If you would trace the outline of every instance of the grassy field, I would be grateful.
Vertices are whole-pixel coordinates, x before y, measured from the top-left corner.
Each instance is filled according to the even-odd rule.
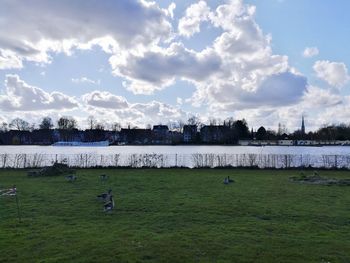
[[[152,169],[128,170],[118,169],[114,170],[81,170],[77,172],[78,180],[73,183],[67,182],[64,177],[52,177],[28,178],[25,170],[0,170],[0,188],[17,185],[22,217],[22,222],[18,222],[15,197],[0,197],[0,262],[184,262],[350,262],[350,187],[307,185],[292,183],[288,180],[290,176],[300,175],[298,171],[216,170],[165,169],[161,170]],[[103,204],[96,199],[96,195],[109,189],[113,189],[117,207],[111,214],[105,214],[102,210]],[[322,171],[319,175],[337,178],[350,178],[350,172],[332,171]],[[223,179],[228,175],[237,182],[224,186]],[[98,175],[107,173],[110,177],[106,183],[100,182]]]

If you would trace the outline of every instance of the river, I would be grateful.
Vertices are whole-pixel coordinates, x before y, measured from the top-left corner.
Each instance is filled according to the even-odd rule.
[[[303,147],[301,146],[266,146],[262,147],[246,146],[120,146],[98,147],[70,147],[66,146],[62,147],[48,146],[0,146],[0,167],[22,168],[23,167],[41,167],[46,165],[50,165],[53,161],[66,162],[72,166],[86,167],[103,166],[125,166],[140,167],[144,166],[155,167],[201,167],[246,166],[273,167],[277,168],[286,167],[312,166],[317,167],[343,167],[350,168],[350,147],[344,146]]]

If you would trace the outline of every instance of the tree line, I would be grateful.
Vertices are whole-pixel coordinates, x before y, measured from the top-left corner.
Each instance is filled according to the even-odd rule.
[[[235,144],[239,140],[281,140],[285,139],[294,140],[350,140],[350,126],[345,124],[333,125],[325,125],[315,131],[304,133],[300,130],[288,132],[284,125],[279,124],[276,131],[266,128],[262,126],[255,130],[249,128],[247,123],[244,119],[240,120],[236,120],[233,118],[228,118],[222,121],[218,119],[211,118],[207,124],[202,123],[196,116],[192,116],[186,121],[181,120],[167,123],[166,127],[169,128],[169,132],[183,133],[185,126],[195,127],[196,137],[192,142],[196,143],[209,142],[227,144]],[[3,140],[14,144],[26,141],[29,134],[42,138],[48,144],[55,141],[55,133],[52,131],[56,131],[60,138],[67,141],[81,138],[83,133],[84,141],[95,141],[108,139],[113,133],[117,133],[121,131],[122,127],[121,123],[116,122],[108,124],[98,121],[94,116],[89,116],[86,120],[87,125],[85,129],[79,129],[78,122],[75,118],[69,116],[65,116],[59,118],[55,123],[51,117],[45,117],[37,124],[30,123],[21,118],[16,118],[8,123],[4,122],[0,125],[0,130]],[[127,125],[127,130],[138,129],[136,126]],[[152,126],[148,124],[145,129],[151,130]],[[10,139],[3,135],[13,136]],[[180,139],[175,142],[181,142]]]

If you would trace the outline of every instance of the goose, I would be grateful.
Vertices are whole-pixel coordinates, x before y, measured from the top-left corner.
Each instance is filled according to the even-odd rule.
[[[112,208],[113,210],[115,205],[113,197],[111,194],[108,202],[104,204],[104,212],[108,212],[112,210]]]
[[[0,194],[3,196],[7,195],[8,196],[15,196],[17,193],[17,189],[15,185],[12,188],[8,189],[6,189],[0,190]]]
[[[225,178],[223,183],[225,184],[229,184],[229,178],[225,177],[227,178]]]
[[[65,177],[66,180],[70,182],[76,181],[77,180],[77,176],[73,175],[69,175]]]
[[[108,198],[112,196],[111,192],[113,191],[110,189],[109,189],[107,193],[103,193],[97,196],[97,198],[104,201],[108,200]]]
[[[229,175],[227,178],[229,183],[233,183],[235,181],[232,179],[230,179]]]

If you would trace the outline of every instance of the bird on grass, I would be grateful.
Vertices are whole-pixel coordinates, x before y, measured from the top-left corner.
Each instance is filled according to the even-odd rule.
[[[100,194],[101,195],[97,195],[97,198],[104,201],[110,200],[108,199],[113,195],[111,194],[112,190],[110,189],[109,188],[108,192]]]
[[[0,190],[0,196],[15,196],[17,193],[17,189],[15,185],[12,188],[8,189],[4,189]]]
[[[65,177],[66,180],[70,182],[73,182],[77,180],[77,176],[73,175],[69,175]]]
[[[230,179],[229,175],[227,178],[226,176],[223,183],[226,185],[234,182],[234,180]]]
[[[109,212],[114,209],[115,205],[114,200],[112,195],[110,195],[109,199],[104,205],[104,212]]]
[[[223,183],[226,185],[229,184],[229,180],[226,176]]]

